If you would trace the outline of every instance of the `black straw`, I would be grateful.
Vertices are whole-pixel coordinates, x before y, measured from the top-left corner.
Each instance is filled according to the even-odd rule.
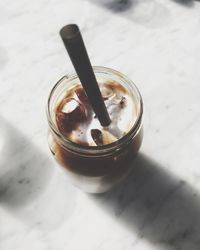
[[[80,30],[76,24],[65,25],[60,31],[60,34],[68,53],[71,60],[73,64],[77,74],[86,93],[93,109],[96,115],[102,126],[108,126],[111,121],[103,99],[96,79],[85,47],[81,34]]]

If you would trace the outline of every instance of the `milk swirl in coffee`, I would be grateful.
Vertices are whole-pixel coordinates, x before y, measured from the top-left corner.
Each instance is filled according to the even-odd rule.
[[[102,95],[109,114],[111,119],[111,124],[107,127],[102,127],[90,104],[86,94],[81,85],[78,83],[74,85],[66,91],[58,101],[55,110],[55,122],[60,133],[69,140],[78,144],[90,146],[99,146],[111,143],[117,141],[130,131],[135,122],[136,116],[136,110],[133,98],[126,88],[120,84],[114,81],[108,81],[99,84]]]

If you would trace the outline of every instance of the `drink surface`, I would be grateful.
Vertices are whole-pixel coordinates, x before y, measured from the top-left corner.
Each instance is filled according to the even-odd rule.
[[[74,85],[65,91],[60,99],[59,99],[55,108],[55,122],[59,130],[65,138],[78,144],[92,146],[100,146],[114,142],[121,138],[130,131],[134,124],[136,119],[136,109],[133,97],[129,91],[122,85],[114,81],[106,81],[108,82],[99,83],[100,89],[106,106],[111,119],[111,124],[107,127],[102,127],[92,108],[86,95],[83,89],[79,83]]]

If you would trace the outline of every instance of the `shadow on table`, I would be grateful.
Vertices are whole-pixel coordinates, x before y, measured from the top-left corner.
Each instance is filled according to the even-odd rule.
[[[49,158],[36,147],[16,129],[11,124],[0,118],[0,205],[3,210],[11,214],[30,227],[28,228],[38,227],[45,230],[50,230],[60,226],[73,213],[76,202],[76,189],[66,182],[65,176],[54,168],[55,162],[50,156],[49,152]],[[12,224],[7,226],[12,228]],[[67,199],[66,197],[71,197],[71,199]],[[14,223],[13,227],[17,226]]]
[[[0,119],[0,186],[0,204],[4,204],[12,209],[15,209],[19,207],[23,207],[27,203],[34,200],[43,190],[48,183],[49,180],[52,173],[52,166],[49,164],[49,160],[28,140],[18,131],[10,124],[1,118]]]
[[[95,1],[89,0],[92,4],[94,3],[99,6],[100,6],[109,12],[119,15],[124,18],[127,19],[135,24],[138,24],[148,29],[160,29],[164,27],[172,27],[174,22],[172,16],[173,15],[172,10],[173,6],[168,6],[167,2],[173,2],[178,5],[182,5],[184,7],[192,10],[196,6],[194,2],[200,1],[200,0],[170,0],[162,1],[150,0],[152,1],[146,0],[93,0]]]
[[[158,244],[164,249],[199,250],[200,248],[200,198],[196,191],[185,182],[172,175],[161,166],[145,155],[140,154],[137,158],[134,164],[133,170],[129,177],[122,183],[114,189],[107,193],[99,195],[91,195],[91,198],[95,201],[116,220],[121,224],[133,231],[137,234],[139,238],[143,238],[148,239],[151,243]]]
[[[113,12],[117,13],[121,12],[125,12],[135,7],[140,4],[144,5],[144,12],[148,11],[147,10],[146,6],[149,5],[151,11],[152,4],[154,4],[155,6],[160,4],[155,1],[143,0],[94,0],[96,1],[91,1],[98,4],[112,11]],[[187,7],[191,7],[194,6],[194,3],[200,0],[169,0],[172,1]]]
[[[134,6],[135,3],[136,5],[138,1],[132,0],[94,0],[96,1],[91,1],[98,4],[99,4],[104,7],[105,7],[110,10],[114,12],[124,12],[128,10]]]
[[[181,4],[187,7],[191,7],[194,6],[194,3],[200,1],[198,0],[171,0],[177,3]]]

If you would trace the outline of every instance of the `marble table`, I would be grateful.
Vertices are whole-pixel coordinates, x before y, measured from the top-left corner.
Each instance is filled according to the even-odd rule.
[[[33,1],[19,0],[5,0],[0,2],[0,182],[0,250],[105,250],[109,249],[120,250],[200,250],[200,244],[200,36],[200,2],[189,0],[134,0],[130,1],[98,0],[91,1],[81,0],[37,0]],[[45,107],[48,94],[54,83],[63,75],[73,69],[58,33],[63,25],[76,22],[80,26],[93,65],[101,65],[114,68],[123,72],[135,82],[143,95],[145,107],[144,126],[145,135],[142,147],[134,165],[133,170],[127,179],[113,190],[105,194],[97,195],[86,194],[72,186],[57,166],[48,149],[46,137],[48,127],[45,114]]]

